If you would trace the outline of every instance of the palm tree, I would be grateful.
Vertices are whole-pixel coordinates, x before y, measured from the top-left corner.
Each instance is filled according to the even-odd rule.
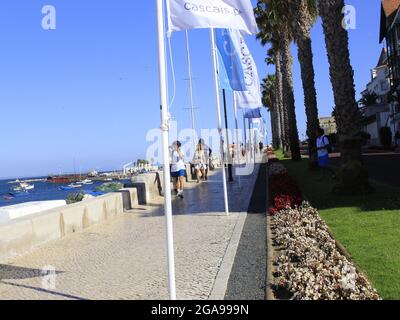
[[[287,117],[285,117],[287,108],[283,100],[282,72],[281,69],[281,57],[279,45],[279,37],[273,24],[262,7],[262,1],[259,1],[255,10],[258,23],[263,25],[263,29],[257,36],[263,46],[270,44],[272,44],[267,53],[266,63],[269,65],[275,64],[276,70],[275,77],[276,75],[276,110],[279,126],[278,134],[279,146],[282,146],[284,150],[288,144],[288,130]]]
[[[273,47],[268,50],[266,61],[268,66],[274,64],[276,69],[275,75],[276,85],[276,92],[275,96],[276,102],[276,113],[278,125],[278,147],[284,147],[288,145],[288,131],[286,105],[284,105],[283,98],[282,72],[281,67],[281,56],[280,51]]]
[[[255,11],[260,31],[257,37],[263,45],[271,43],[276,55],[275,61],[277,69],[277,76],[282,75],[282,81],[283,103],[284,109],[282,115],[286,124],[283,128],[288,131],[288,139],[293,160],[297,160],[301,159],[295,109],[295,102],[293,90],[293,83],[292,66],[293,60],[290,48],[290,44],[292,39],[289,25],[287,17],[287,2],[278,0],[259,0]],[[278,73],[278,64],[282,71]]]
[[[279,122],[279,118],[276,101],[276,75],[269,75],[263,79],[262,86],[262,101],[264,106],[270,111],[271,117],[272,140],[274,148],[280,148],[279,139],[279,129],[280,131]]]
[[[305,104],[305,109],[307,120],[307,135],[309,139],[309,154],[310,164],[313,168],[316,164],[317,156],[316,140],[317,136],[317,130],[319,126],[317,99],[315,84],[315,74],[313,62],[313,58],[311,34],[311,29],[317,18],[318,14],[315,0],[288,0],[288,4],[291,12],[293,12],[294,17],[292,20],[292,29],[294,33],[294,37],[298,47],[298,59],[300,64]]]
[[[285,21],[283,21],[282,26],[281,40],[282,42],[282,74],[284,95],[283,96],[287,106],[287,113],[289,129],[289,138],[290,148],[292,160],[300,160],[301,158],[299,142],[299,138],[297,126],[297,122],[295,110],[295,103],[293,81],[293,57],[291,53],[290,42],[291,44],[291,35],[289,27]],[[277,1],[282,1],[280,0],[274,0]],[[279,2],[282,4],[283,2]]]
[[[361,114],[355,98],[354,73],[351,65],[348,44],[349,39],[347,30],[343,27],[342,22],[345,18],[342,10],[344,6],[344,0],[317,0],[318,7],[320,16],[321,16],[330,68],[330,77],[333,89],[335,104],[335,112],[341,148],[341,167],[338,182],[334,189],[335,193],[343,194],[364,193],[368,193],[373,190],[369,183],[367,170],[364,168],[362,160],[362,135]]]
[[[377,103],[379,96],[375,93],[371,93],[367,92],[363,94],[362,97],[359,102],[363,107],[373,106],[373,105],[377,104]]]

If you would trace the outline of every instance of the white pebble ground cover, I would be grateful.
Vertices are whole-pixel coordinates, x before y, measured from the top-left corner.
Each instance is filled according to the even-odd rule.
[[[292,299],[303,300],[375,300],[380,298],[364,275],[357,271],[354,265],[342,254],[338,251],[335,241],[328,231],[328,226],[320,217],[317,211],[305,202],[301,207],[281,211],[271,218],[272,223],[271,227],[274,233],[274,244],[283,250],[275,262],[277,266],[277,275],[276,289],[284,290],[292,295]]]

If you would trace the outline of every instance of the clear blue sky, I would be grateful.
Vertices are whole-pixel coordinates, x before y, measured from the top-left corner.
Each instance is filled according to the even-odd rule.
[[[0,5],[0,100],[1,120],[0,177],[31,176],[62,172],[72,172],[75,158],[77,171],[95,168],[102,170],[120,168],[122,164],[144,156],[147,145],[145,137],[148,130],[159,126],[159,106],[155,12],[155,1],[109,0],[45,0],[1,0]],[[382,46],[378,43],[380,0],[347,0],[357,8],[357,29],[350,31],[351,62],[354,68],[357,93],[363,90],[370,77],[370,69],[375,66]],[[190,31],[196,106],[200,108],[197,112],[197,126],[201,128],[216,128],[216,118],[208,30]],[[184,108],[189,106],[187,82],[183,79],[187,77],[184,32],[173,34],[172,41],[177,81],[177,99],[171,111],[182,129],[190,126],[190,113]],[[321,115],[329,115],[332,110],[333,102],[324,41],[319,21],[313,29],[313,42],[319,107]],[[299,129],[301,137],[305,130],[304,106],[298,62],[295,58],[294,71],[294,80]],[[248,37],[247,41],[259,68],[260,78],[274,71],[264,64],[265,50],[253,37]],[[41,28],[42,7],[49,4],[55,6],[57,13],[57,30],[46,31]],[[232,115],[231,104],[228,111]],[[230,117],[230,127],[234,123]],[[294,47],[293,54],[297,55]]]

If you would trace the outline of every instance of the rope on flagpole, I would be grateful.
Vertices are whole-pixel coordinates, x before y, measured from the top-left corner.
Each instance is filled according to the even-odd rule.
[[[173,84],[173,95],[169,104],[169,111],[170,111],[175,101],[176,95],[176,82],[175,67],[174,63],[172,47],[171,42],[171,34],[168,34],[168,38],[167,36],[168,42],[169,55],[170,61],[171,73]]]

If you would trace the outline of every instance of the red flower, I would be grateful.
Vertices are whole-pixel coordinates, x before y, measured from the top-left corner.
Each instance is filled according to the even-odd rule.
[[[272,201],[272,208],[270,208],[269,213],[273,215],[280,211],[288,208],[292,208],[299,205],[303,202],[303,198],[302,193],[297,184],[295,180],[286,173],[281,173],[279,174],[274,174],[269,177],[270,198]]]

